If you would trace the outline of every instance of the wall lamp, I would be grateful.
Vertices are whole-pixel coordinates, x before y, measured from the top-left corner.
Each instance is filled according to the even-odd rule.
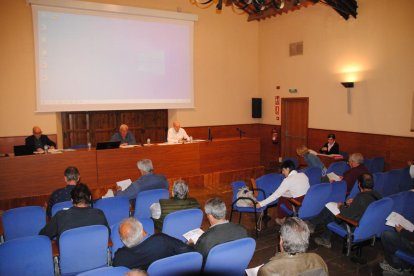
[[[355,87],[354,86],[354,82],[341,82],[342,85],[346,88],[347,88],[347,110],[348,114],[351,114],[351,109],[352,111],[351,104],[351,88]]]

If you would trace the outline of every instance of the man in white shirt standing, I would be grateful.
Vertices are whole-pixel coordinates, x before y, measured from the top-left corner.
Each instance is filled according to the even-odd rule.
[[[173,127],[168,130],[168,132],[167,141],[170,143],[179,143],[184,141],[185,140],[189,141],[189,137],[184,129],[180,127],[180,123],[178,121],[174,121],[176,122],[173,122]]]
[[[276,223],[280,225],[284,223],[286,217],[286,213],[279,207],[283,204],[292,211],[292,206],[288,198],[292,198],[297,201],[302,202],[310,186],[308,177],[303,173],[298,173],[295,169],[294,163],[290,160],[286,160],[281,164],[282,172],[285,178],[277,189],[270,196],[256,204],[257,208],[263,207],[278,199]]]

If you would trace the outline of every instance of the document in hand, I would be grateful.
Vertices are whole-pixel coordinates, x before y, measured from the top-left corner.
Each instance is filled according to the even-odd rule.
[[[128,180],[124,180],[116,182],[117,186],[121,187],[122,191],[123,191],[128,188],[131,184],[132,183],[131,179],[126,179]]]
[[[338,203],[334,202],[330,202],[325,205],[327,209],[328,208],[335,216],[337,215],[341,212],[340,211],[338,207]]]
[[[187,239],[188,242],[191,239],[196,245],[197,241],[199,238],[204,232],[202,229],[198,228],[195,229],[191,230],[182,235],[184,236],[183,237]]]
[[[395,212],[392,212],[386,219],[386,225],[394,227],[397,225],[400,225],[405,229],[411,232],[413,232],[414,230],[414,225],[400,214]]]
[[[341,178],[333,172],[329,173],[328,172],[327,177],[328,177],[330,181],[341,181]]]
[[[245,269],[246,275],[249,276],[255,276],[257,275],[259,270],[264,264],[261,264],[261,265],[251,268]]]

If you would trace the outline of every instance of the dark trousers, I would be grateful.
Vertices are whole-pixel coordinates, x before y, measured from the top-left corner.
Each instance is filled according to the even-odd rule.
[[[414,233],[408,232],[410,231],[403,230],[399,233],[393,230],[384,231],[381,237],[381,241],[384,248],[384,255],[385,259],[392,267],[397,268],[401,268],[405,269],[410,267],[409,265],[394,255],[397,250],[402,250],[410,254],[414,254],[414,244],[412,243],[414,240]]]
[[[318,216],[310,220],[312,224],[316,226],[319,225],[323,225],[324,229],[323,233],[321,234],[321,238],[328,240],[330,240],[331,236],[332,236],[332,232],[327,228],[327,224],[336,221],[334,214],[325,207]]]

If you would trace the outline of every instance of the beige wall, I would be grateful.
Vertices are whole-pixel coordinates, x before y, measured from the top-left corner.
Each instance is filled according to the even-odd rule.
[[[215,11],[214,6],[202,9],[189,0],[102,0],[97,2],[188,12],[199,15],[199,21],[195,23],[194,44],[195,110],[174,110],[169,112],[169,121],[179,119],[183,126],[214,125],[261,122],[278,125],[274,115],[274,95],[291,96],[286,90],[297,87],[299,93],[294,96],[310,97],[310,127],[407,136],[414,136],[409,130],[413,87],[414,57],[409,48],[414,44],[413,27],[414,19],[410,12],[414,9],[414,0],[395,0],[399,4],[390,6],[387,0],[371,0],[359,1],[359,15],[357,20],[352,19],[345,21],[331,9],[320,4],[292,13],[258,22],[247,22],[245,15],[238,15],[229,7],[224,7],[220,15]],[[42,126],[45,133],[59,133],[59,116],[54,113],[35,114],[35,93],[34,60],[31,10],[24,0],[0,0],[1,41],[0,46],[0,136],[27,135],[34,124]],[[348,76],[343,71],[351,69],[359,71],[356,86],[352,91],[353,111],[349,116],[346,111],[346,89],[338,84]],[[251,119],[251,97],[263,97],[263,119]],[[288,43],[304,40],[304,56],[288,58]],[[282,86],[280,90],[274,89],[278,85]]]
[[[260,43],[259,60],[260,70],[259,89],[263,94],[265,106],[264,111],[264,123],[278,123],[272,113],[275,94],[284,97],[309,97],[309,127],[315,128],[407,136],[414,136],[410,131],[411,100],[414,89],[414,57],[412,49],[414,42],[414,0],[394,0],[391,6],[387,0],[366,0],[358,2],[359,6],[357,19],[350,19],[346,21],[330,8],[320,4],[296,12],[269,20],[262,21],[259,26],[259,39]],[[355,87],[352,91],[352,114],[347,114],[347,90],[338,83],[355,77]],[[288,57],[288,43],[304,41],[304,56]],[[298,88],[298,94],[289,94],[288,88]],[[282,86],[279,91],[274,88],[278,85]]]

